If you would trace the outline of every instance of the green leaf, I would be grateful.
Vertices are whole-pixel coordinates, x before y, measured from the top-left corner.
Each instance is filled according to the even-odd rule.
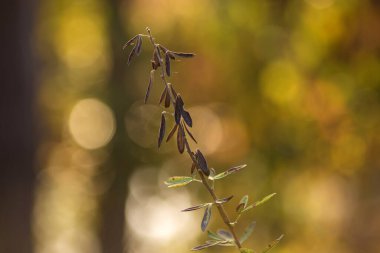
[[[233,238],[232,234],[228,231],[224,229],[218,229],[217,232],[217,234],[226,240],[231,241],[229,240],[233,240]]]
[[[243,209],[245,209],[248,203],[248,199],[249,199],[248,195],[244,195],[246,196],[243,196],[238,205],[236,208],[236,211],[239,213],[243,211]]]
[[[201,223],[201,227],[202,231],[206,231],[204,230],[206,229],[211,217],[211,214],[212,204],[208,204],[207,208],[206,209]]]
[[[186,185],[193,181],[193,179],[192,177],[182,176],[174,176],[172,177],[171,177],[167,180],[164,183],[170,188],[178,187]]]
[[[268,195],[261,200],[257,201],[253,204],[253,207],[256,207],[263,204],[269,200],[274,196],[277,194],[275,193],[271,193],[273,194]]]
[[[215,240],[224,241],[225,239],[216,233],[211,231],[206,232],[208,233],[208,237]]]
[[[256,223],[254,220],[253,222],[251,222],[245,230],[239,241],[241,242],[239,243],[242,243],[247,240],[252,233],[255,227]]]
[[[282,235],[270,243],[267,247],[262,253],[266,253],[267,252],[278,244],[284,236],[284,234],[282,234]]]
[[[253,253],[255,252],[251,249],[245,248],[241,248],[240,251],[242,253]]]
[[[195,247],[191,249],[191,251],[195,251],[200,250],[211,247],[217,245],[221,243],[220,241],[216,241],[212,242],[206,242],[206,243]]]
[[[214,181],[215,180],[221,179],[231,174],[235,173],[239,171],[248,165],[244,164],[244,165],[236,166],[231,168],[224,172],[220,173],[213,177]]]

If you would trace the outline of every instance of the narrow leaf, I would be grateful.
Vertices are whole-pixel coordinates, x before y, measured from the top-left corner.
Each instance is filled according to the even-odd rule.
[[[136,35],[133,37],[124,44],[123,49],[123,50],[127,47],[132,44],[139,35]]]
[[[181,210],[181,212],[185,212],[192,211],[200,209],[209,205],[211,203],[206,203],[202,204],[194,206]]]
[[[166,142],[168,142],[172,137],[175,133],[178,127],[178,126],[179,125],[175,124],[171,131],[169,133],[167,137]]]
[[[195,247],[191,249],[191,251],[195,251],[200,250],[214,246],[220,244],[220,242],[218,241],[216,241],[212,243],[206,243]]]
[[[226,203],[226,202],[230,201],[233,197],[233,195],[230,196],[225,198],[219,199],[216,200],[215,203],[220,204]]]
[[[152,70],[151,69],[149,82],[146,92],[144,101],[145,105],[147,101],[150,93],[151,87],[153,83],[154,77],[154,70]]]
[[[175,99],[177,99],[177,93],[173,87],[173,85],[170,85],[170,88]]]
[[[159,104],[161,104],[165,97],[167,92],[167,88],[165,87],[161,94],[159,102]]]
[[[235,173],[239,171],[247,166],[245,163],[244,165],[236,166],[231,168],[226,171],[219,174],[214,177],[215,180],[223,178],[231,174]]]
[[[197,159],[198,166],[206,176],[209,176],[210,174],[206,160],[203,155],[199,149],[197,149],[195,155]]]
[[[194,137],[187,127],[186,128],[186,124],[184,124],[184,127],[187,133],[195,143],[197,143],[196,139]]]
[[[176,187],[178,187],[186,185],[193,181],[193,179],[192,177],[180,176],[173,176],[175,177],[171,177],[164,182],[169,188]]]
[[[194,171],[195,171],[196,167],[194,163],[192,163],[191,170],[191,175],[193,175]]]
[[[152,64],[153,69],[157,69],[160,65],[161,67],[160,58],[158,54],[156,48],[153,52],[153,57],[152,62],[154,62],[154,64]]]
[[[161,118],[161,122],[159,131],[158,142],[158,148],[160,148],[161,144],[165,134],[166,124],[164,113],[162,113]]]
[[[136,54],[139,55],[141,51],[142,45],[142,38],[140,34],[137,38],[136,50]]]
[[[165,102],[165,106],[164,104],[165,108],[171,107],[170,106],[171,100],[170,95],[168,90],[166,93]]]
[[[248,200],[249,196],[248,195],[244,195],[240,201],[237,207],[236,206],[236,211],[239,213],[240,212],[244,209],[245,209],[248,203]]]
[[[189,113],[190,112],[188,112],[184,110],[183,109],[181,114],[184,120],[189,127],[192,127],[192,119]]]
[[[169,77],[170,75],[170,71],[171,73],[170,66],[170,59],[169,54],[166,53],[165,55],[165,59],[166,73]]]
[[[178,125],[180,122],[180,121],[183,109],[183,101],[180,95],[178,94],[176,98],[175,107],[175,113],[174,118],[175,116],[175,121]]]
[[[247,240],[252,233],[255,227],[256,223],[255,221],[254,221],[250,223],[245,230],[239,241],[241,242],[239,243],[242,243]]]
[[[233,240],[233,238],[232,234],[228,231],[224,229],[218,229],[217,232],[217,234],[226,240]]]
[[[170,59],[175,60],[175,54],[174,56],[173,52],[169,51],[167,51],[168,56],[169,54]]]
[[[222,237],[216,233],[215,233],[211,231],[206,232],[208,233],[208,237],[212,239],[217,240],[223,241],[226,239]]]
[[[203,218],[201,224],[201,230],[204,231],[207,227],[207,226],[209,223],[211,216],[211,214],[212,204],[208,204],[206,210],[205,210]]]
[[[253,204],[253,207],[256,207],[263,204],[269,200],[274,196],[277,194],[275,193],[271,193],[273,194],[270,194],[265,197],[261,200],[257,201]]]
[[[178,128],[177,135],[177,143],[178,151],[182,154],[184,152],[185,144],[185,138],[184,131],[181,124],[180,124]]]
[[[128,58],[127,64],[128,66],[136,53],[136,45],[131,51]]]
[[[190,53],[176,52],[172,52],[174,55],[179,57],[186,58],[190,58],[196,55],[194,53]]]
[[[266,253],[267,252],[279,243],[284,236],[284,234],[282,234],[282,235],[270,243],[262,253]]]

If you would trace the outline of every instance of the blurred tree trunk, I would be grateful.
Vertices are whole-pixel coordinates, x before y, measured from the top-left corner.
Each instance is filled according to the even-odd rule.
[[[100,233],[103,253],[119,253],[124,252],[125,244],[125,204],[127,193],[127,182],[131,172],[136,162],[131,149],[133,145],[129,140],[126,134],[125,127],[125,117],[126,111],[133,100],[125,90],[126,84],[128,81],[125,74],[127,69],[125,57],[122,50],[122,46],[125,39],[125,35],[120,14],[122,7],[121,0],[108,1],[109,7],[108,26],[111,49],[111,54],[113,61],[113,67],[107,92],[108,96],[109,104],[112,108],[115,115],[117,128],[116,133],[111,144],[111,148],[109,161],[105,164],[105,168],[112,177],[112,182],[110,187],[103,197],[101,209],[101,229]]]
[[[1,168],[0,183],[0,252],[17,252],[28,253],[33,251],[32,234],[31,228],[35,179],[34,160],[36,145],[36,140],[34,131],[35,121],[34,115],[35,111],[35,90],[32,41],[34,20],[34,13],[37,3],[36,1],[26,1],[16,0],[14,1],[2,1],[0,5],[1,28],[0,67],[1,74],[0,109],[0,164]]]

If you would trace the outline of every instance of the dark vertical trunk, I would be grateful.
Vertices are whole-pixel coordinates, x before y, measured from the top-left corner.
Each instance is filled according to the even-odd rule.
[[[16,0],[14,1],[2,1],[0,5],[1,32],[0,51],[0,79],[1,83],[0,98],[0,224],[0,252],[17,252],[28,253],[33,251],[31,222],[32,218],[34,186],[35,182],[34,159],[36,144],[36,140],[34,132],[34,99],[35,95],[34,70],[32,57],[33,15],[36,6],[36,1],[26,1]]]
[[[132,144],[128,140],[125,130],[125,113],[132,100],[132,99],[125,90],[127,81],[125,73],[127,69],[126,62],[122,53],[122,47],[125,36],[120,15],[121,1],[117,0],[108,1],[109,6],[108,27],[111,46],[112,50],[113,68],[107,92],[108,96],[108,101],[114,112],[116,120],[117,128],[115,136],[111,144],[111,156],[105,167],[112,176],[113,180],[109,189],[106,193],[103,198],[101,210],[101,229],[100,234],[103,253],[120,253],[124,252],[124,240],[125,236],[124,232],[125,226],[125,204],[127,193],[127,182],[132,169],[135,163],[131,149]]]

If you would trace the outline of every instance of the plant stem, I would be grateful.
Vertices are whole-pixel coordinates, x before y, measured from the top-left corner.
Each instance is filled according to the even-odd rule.
[[[222,204],[216,202],[218,198],[215,193],[215,192],[210,186],[207,180],[198,165],[196,158],[189,145],[186,139],[185,144],[187,152],[190,157],[192,161],[195,165],[202,182],[205,187],[212,197],[221,217],[223,221],[226,225],[231,233],[234,239],[234,241],[240,253],[241,245],[229,218]],[[174,106],[175,102],[175,98],[169,85],[171,85],[167,81],[165,75],[165,71],[163,67],[164,63],[161,57],[158,52],[160,62],[161,78],[169,93]],[[152,36],[149,28],[147,28],[148,36],[155,50],[159,51],[158,44],[156,44]]]

